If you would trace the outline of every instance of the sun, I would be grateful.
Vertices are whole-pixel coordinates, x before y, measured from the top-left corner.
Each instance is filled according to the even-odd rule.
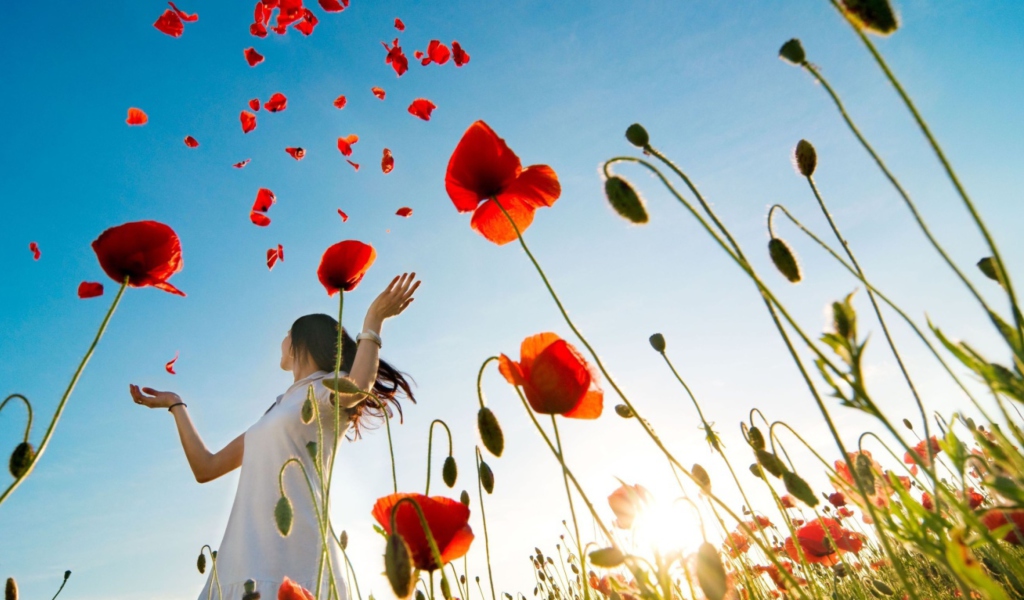
[[[670,502],[657,500],[642,508],[638,513],[634,524],[635,542],[639,553],[649,548],[652,552],[663,554],[673,551],[679,551],[686,555],[696,551],[703,540],[699,518],[690,504],[680,500]]]

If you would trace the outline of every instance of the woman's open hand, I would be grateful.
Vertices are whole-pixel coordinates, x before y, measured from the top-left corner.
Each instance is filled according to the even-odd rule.
[[[130,392],[135,402],[150,408],[168,408],[173,404],[182,401],[176,393],[164,391],[160,391],[147,387],[140,388],[134,384],[129,384]]]
[[[414,300],[413,294],[422,281],[415,281],[415,272],[403,274],[394,278],[386,289],[373,301],[368,309],[364,326],[379,332],[379,327],[385,319],[398,315]]]

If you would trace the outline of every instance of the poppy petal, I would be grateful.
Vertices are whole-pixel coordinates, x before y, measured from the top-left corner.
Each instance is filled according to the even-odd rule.
[[[271,97],[264,105],[264,108],[270,112],[278,112],[284,110],[287,104],[287,99],[282,93],[274,93]]]
[[[409,207],[400,207],[396,212],[397,216],[405,217],[409,217],[412,213],[413,209]]]
[[[181,10],[172,2],[168,2],[171,8],[180,19],[185,22],[194,22],[198,20],[198,14],[192,14],[190,15]]]
[[[398,43],[398,38],[395,38],[391,47],[386,42],[381,42],[387,52],[385,60],[386,64],[391,64],[396,73],[399,77],[408,70],[408,60]]]
[[[329,12],[341,12],[348,6],[349,0],[332,0],[319,0],[320,7]]]
[[[90,282],[82,281],[79,286],[77,292],[79,298],[84,299],[102,296],[104,291],[102,283],[96,282]]]
[[[352,134],[347,136],[338,138],[337,146],[340,152],[345,156],[351,156],[352,152],[352,145],[359,141],[358,135]]]
[[[400,18],[396,18],[394,23],[394,27],[398,30],[400,31],[404,31],[405,30],[405,26],[403,22]]]
[[[243,133],[248,133],[256,128],[256,117],[253,113],[243,110],[240,115],[240,119],[242,127]]]
[[[175,357],[169,361],[165,365],[165,370],[172,375],[176,374],[174,369],[174,365],[178,358],[179,354],[180,353],[176,352]]]
[[[160,31],[172,37],[176,38],[182,35],[184,28],[181,18],[173,11],[168,9],[153,23],[154,27]]]
[[[527,337],[521,342],[520,351],[520,360],[524,376],[528,376],[531,366],[536,358],[552,344],[562,339],[558,335],[552,332],[544,332]]]
[[[278,244],[277,249],[277,254],[279,258],[283,263],[284,260],[284,255],[283,246],[282,244]]]
[[[385,99],[386,91],[379,87],[372,87],[371,90],[374,95],[381,100]]]
[[[499,371],[505,378],[508,383],[512,385],[524,385],[525,379],[520,368],[520,364],[514,361],[504,354],[499,354]]]
[[[333,104],[336,108],[341,109],[345,107],[347,100],[344,95],[340,95],[334,100]]]
[[[261,106],[260,102],[258,98],[252,98],[248,104],[251,110],[255,112],[259,111]]]
[[[129,126],[143,125],[148,122],[148,117],[146,113],[140,109],[132,107],[128,109],[128,112],[126,122]]]
[[[603,411],[603,391],[592,389],[586,393],[580,403],[573,409],[563,414],[564,417],[582,419],[596,419],[600,417]]]
[[[159,283],[153,284],[154,288],[184,297],[186,296],[186,294],[168,282],[164,281]]]
[[[199,143],[193,136],[189,135],[184,138],[184,144],[190,148],[194,148],[199,146]]]
[[[33,260],[39,260],[41,256],[41,252],[37,243],[35,242],[30,242],[29,248],[33,255]]]
[[[429,121],[431,116],[432,112],[436,107],[429,99],[419,98],[412,102],[408,109],[409,113],[426,121]]]
[[[467,525],[454,534],[443,551],[441,551],[441,562],[446,564],[452,561],[465,556],[468,552],[474,539],[474,535],[470,527]]]
[[[267,212],[272,205],[276,202],[276,196],[272,191],[266,188],[259,188],[252,210],[260,212]]]
[[[470,60],[470,56],[461,46],[457,41],[453,41],[451,45],[452,49],[452,57],[456,67],[460,67],[469,62]]]
[[[475,211],[471,220],[471,227],[490,241],[498,245],[503,245],[517,239],[515,231],[494,200],[488,199],[479,205]],[[502,200],[502,205],[510,215],[520,233],[524,232],[532,222],[535,208],[515,198]]]
[[[503,198],[507,195],[514,196],[535,207],[551,207],[560,195],[561,190],[557,175],[553,169],[546,165],[533,165],[523,170],[515,180],[509,184],[499,196]]]
[[[496,133],[483,120],[478,120],[467,128],[452,154],[448,164],[445,179],[445,189],[459,212],[473,211],[481,201],[498,194],[515,180],[522,170],[520,159]]]
[[[233,167],[237,169],[240,169],[245,167],[251,160],[252,159],[245,159],[245,160],[234,164]]]
[[[315,27],[318,23],[317,17],[308,9],[304,9],[303,17],[299,22],[294,25],[294,28],[301,32],[302,34],[307,36],[311,35]]]
[[[591,382],[590,372],[581,356],[564,340],[559,339],[547,347],[536,358],[530,367],[528,378],[530,385],[525,388],[527,399],[534,411],[544,414],[564,414],[575,409],[586,395]]]
[[[440,65],[446,63],[449,59],[451,55],[448,47],[438,40],[431,40],[428,45],[427,54],[432,61]]]
[[[384,148],[383,152],[382,163],[382,172],[386,174],[390,173],[394,167],[394,160],[393,156],[391,152],[388,148]]]
[[[351,165],[354,169],[355,171],[359,171],[360,165],[346,158],[346,162]]]
[[[277,600],[315,600],[311,592],[289,578],[285,575],[278,590],[277,596]]]
[[[300,147],[289,147],[284,150],[296,160],[301,160],[305,155],[305,150]]]
[[[250,25],[250,31],[251,35],[261,38],[265,38],[268,33],[265,25],[260,23],[254,23]]]
[[[250,47],[244,51],[244,56],[250,67],[253,67],[260,63],[264,61],[264,56],[259,53],[254,47]]]
[[[279,255],[277,249],[272,248],[267,250],[266,257],[268,270],[272,270],[278,259]]]
[[[250,220],[256,225],[262,227],[268,226],[271,222],[270,218],[264,214],[256,211],[250,211]]]
[[[337,211],[343,222],[347,222],[348,218],[348,216],[345,212],[340,209],[337,210]]]

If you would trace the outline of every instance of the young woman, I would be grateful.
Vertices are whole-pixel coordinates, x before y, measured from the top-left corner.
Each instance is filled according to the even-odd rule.
[[[326,465],[325,480],[333,470],[334,402],[341,403],[340,436],[352,427],[352,437],[358,437],[361,425],[384,418],[380,408],[365,402],[363,395],[331,394],[321,380],[333,377],[339,323],[327,314],[313,314],[298,318],[282,341],[280,367],[293,373],[294,382],[257,422],[215,454],[209,451],[199,436],[178,394],[129,384],[134,402],[150,408],[166,408],[173,414],[184,452],[197,481],[205,484],[241,466],[236,495],[217,557],[218,590],[211,573],[198,599],[237,600],[244,596],[244,581],[253,579],[262,598],[274,599],[285,575],[315,593],[322,546],[316,513],[324,492],[306,443],[317,441],[316,420],[307,425],[300,419],[308,388],[312,384],[321,417],[322,440],[321,463]],[[378,359],[382,322],[405,311],[421,281],[414,281],[415,273],[397,276],[369,307],[357,342],[343,329],[341,376],[347,376],[362,390],[371,390],[402,413],[396,394],[401,393],[412,401],[416,401],[405,377],[385,361]],[[278,532],[273,512],[280,497],[278,478],[282,464],[294,457],[299,460],[309,477],[309,485],[298,466],[290,463],[284,473],[284,488],[294,510],[291,531],[286,538]],[[328,541],[338,600],[347,600],[343,557],[332,530]],[[325,564],[318,598],[331,598],[329,573]],[[310,494],[310,483],[317,498],[315,506]]]

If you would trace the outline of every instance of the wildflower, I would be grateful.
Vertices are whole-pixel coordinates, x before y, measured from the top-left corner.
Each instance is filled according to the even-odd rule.
[[[780,497],[780,501],[783,508],[790,509],[796,507],[795,499],[791,496],[789,494],[785,494]]]
[[[732,531],[727,537],[723,543],[723,548],[732,558],[736,558],[750,549],[751,543],[747,535],[739,531]]]
[[[1013,524],[1014,528],[1009,531],[1003,538],[1004,541],[1014,545],[1024,545],[1024,510],[1018,509],[999,509],[986,512],[981,518],[982,523],[991,531],[1008,524]]]
[[[376,250],[371,246],[355,240],[345,240],[330,246],[323,254],[318,270],[318,278],[330,296],[339,291],[351,291],[356,287],[375,260],[376,256]]]
[[[905,453],[903,460],[905,464],[916,464],[914,456],[919,457],[921,463],[926,467],[931,466],[931,460],[929,454],[936,456],[942,451],[936,436],[932,436],[929,440],[923,440],[916,445],[909,451]],[[930,454],[925,445],[930,441]]]
[[[809,563],[818,563],[830,566],[838,562],[838,552],[859,552],[863,546],[863,541],[859,534],[845,529],[834,519],[823,517],[809,523],[799,528],[796,532],[796,538],[799,543],[805,559]],[[785,543],[786,552],[794,560],[800,560],[793,537],[788,537]]]
[[[603,410],[603,393],[598,384],[598,374],[574,347],[554,333],[545,332],[525,338],[522,343],[519,362],[514,361],[504,354],[499,356],[499,370],[508,382],[515,386],[521,386],[532,409],[540,414],[559,414],[570,418],[597,419]]]
[[[414,566],[418,569],[433,571],[453,560],[462,557],[468,552],[474,536],[468,522],[470,509],[458,501],[440,496],[429,497],[414,493],[397,493],[377,499],[371,514],[388,535],[393,535],[391,520],[393,507],[403,498],[411,498],[419,505],[438,549],[442,564],[437,564],[415,508],[405,501],[397,508],[396,523],[397,532],[408,544]]]
[[[289,578],[286,575],[283,579],[278,591],[278,600],[314,600],[314,596],[311,592]]]
[[[169,226],[155,221],[140,221],[126,223],[106,230],[91,244],[100,264],[106,274],[119,284],[128,276],[128,285],[135,287],[151,286],[181,296],[186,295],[166,280],[182,269],[181,247],[179,238]]]
[[[841,492],[834,492],[828,496],[828,500],[830,504],[837,508],[845,507],[846,503],[845,495]]]
[[[633,485],[624,484],[608,496],[608,502],[613,512],[616,516],[615,526],[624,529],[631,529],[638,513],[654,501],[653,495],[645,488],[639,484]]]

